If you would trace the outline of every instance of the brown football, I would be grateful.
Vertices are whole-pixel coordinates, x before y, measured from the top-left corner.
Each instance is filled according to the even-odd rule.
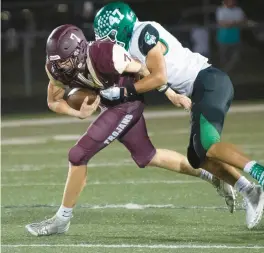
[[[66,100],[69,106],[76,110],[80,110],[82,104],[86,96],[88,96],[88,103],[89,105],[93,103],[95,100],[98,94],[96,91],[86,88],[75,88],[71,90],[70,90],[69,94],[68,92],[67,100]]]

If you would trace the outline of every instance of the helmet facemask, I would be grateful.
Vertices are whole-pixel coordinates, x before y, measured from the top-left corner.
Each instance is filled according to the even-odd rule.
[[[73,80],[79,73],[83,74],[85,69],[86,54],[86,50],[87,46],[86,43],[80,43],[83,44],[79,46],[74,52],[71,56],[65,59],[50,60],[51,63],[56,72],[64,77],[69,82]]]

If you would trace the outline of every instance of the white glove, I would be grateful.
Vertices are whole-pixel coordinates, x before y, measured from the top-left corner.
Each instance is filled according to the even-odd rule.
[[[124,98],[124,88],[116,87],[111,87],[100,91],[100,95],[104,98],[111,101],[115,100],[119,100]]]

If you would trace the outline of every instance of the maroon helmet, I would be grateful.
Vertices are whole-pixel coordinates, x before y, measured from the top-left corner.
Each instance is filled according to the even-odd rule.
[[[87,49],[88,43],[82,31],[77,27],[73,25],[67,24],[58,27],[54,29],[48,38],[46,46],[47,60],[52,66],[55,73],[54,74],[59,76],[61,80],[62,79],[70,83],[78,74],[83,72],[85,68],[85,63],[87,55]]]

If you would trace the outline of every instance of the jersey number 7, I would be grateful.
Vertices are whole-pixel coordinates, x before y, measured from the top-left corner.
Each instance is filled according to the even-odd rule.
[[[124,61],[126,62],[127,61],[131,62],[131,58],[126,54],[124,54]]]

